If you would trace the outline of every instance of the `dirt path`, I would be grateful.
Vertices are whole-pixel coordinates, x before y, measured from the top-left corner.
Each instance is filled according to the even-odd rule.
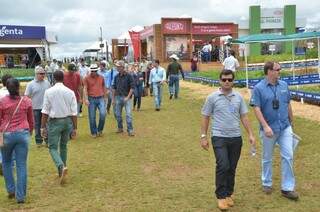
[[[293,109],[294,115],[319,122],[320,122],[320,107],[318,106],[311,105],[307,104],[303,104],[299,102],[293,101],[291,102]],[[200,99],[204,99],[208,96],[207,95],[214,91],[216,88],[205,85],[198,83],[193,83],[185,81],[180,81],[181,88],[182,87],[187,88],[193,91],[196,97]],[[234,88],[238,91],[243,95],[246,100],[249,100],[250,96],[250,91],[249,91],[245,88]]]

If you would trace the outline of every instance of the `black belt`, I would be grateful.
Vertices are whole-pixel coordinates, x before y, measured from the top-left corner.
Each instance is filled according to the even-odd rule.
[[[69,118],[69,115],[68,117],[55,118],[51,118],[50,116],[49,120],[56,120]]]

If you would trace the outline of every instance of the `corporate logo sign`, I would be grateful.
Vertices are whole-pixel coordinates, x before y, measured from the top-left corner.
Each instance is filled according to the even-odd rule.
[[[264,29],[280,29],[284,27],[284,12],[283,8],[263,8],[265,9],[261,9],[261,28]]]
[[[0,25],[0,40],[9,39],[44,39],[46,38],[45,27],[39,26],[24,26],[6,25]]]
[[[191,29],[191,18],[189,19],[183,19],[175,18],[177,19],[169,18],[162,18],[162,29],[164,34],[186,34],[190,33]]]
[[[171,21],[173,22],[169,22],[165,24],[165,29],[172,31],[183,31],[184,29],[184,24],[180,23],[181,22],[177,22]]]

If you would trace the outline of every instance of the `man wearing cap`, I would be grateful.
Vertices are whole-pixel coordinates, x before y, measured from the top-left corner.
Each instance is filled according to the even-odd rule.
[[[149,78],[149,84],[153,87],[153,91],[156,111],[160,111],[161,104],[162,98],[162,86],[163,84],[166,80],[166,72],[164,68],[160,67],[160,63],[159,60],[155,60],[153,64],[154,68],[151,70]]]
[[[81,89],[81,79],[80,75],[77,71],[77,67],[76,66],[73,62],[68,65],[68,71],[66,72],[64,72],[64,77],[63,84],[74,92],[77,100],[78,117],[80,114],[80,104],[82,100],[81,99],[80,91]]]
[[[25,91],[25,95],[31,98],[34,118],[35,128],[34,126],[35,132],[35,141],[38,147],[42,146],[43,140],[40,133],[42,115],[41,112],[43,105],[44,94],[47,89],[51,87],[49,82],[45,79],[45,71],[41,66],[37,66],[36,68],[35,66],[35,79],[28,83]],[[44,139],[44,140],[47,145],[47,139]]]
[[[88,106],[89,120],[90,129],[92,137],[95,138],[98,136],[102,136],[102,132],[104,127],[106,115],[106,111],[105,102],[104,98],[107,92],[106,91],[104,78],[97,73],[99,67],[95,64],[91,64],[90,69],[90,74],[84,78],[84,103]],[[99,121],[98,126],[97,128],[96,119],[96,112],[97,108],[99,111]]]
[[[174,94],[175,99],[179,98],[178,97],[179,89],[179,72],[181,73],[183,80],[184,78],[184,72],[183,72],[181,64],[180,64],[177,62],[179,59],[177,55],[174,54],[169,57],[173,60],[172,61],[168,66],[167,71],[167,81],[169,77],[169,86],[170,98],[171,100]]]
[[[123,131],[122,111],[123,107],[125,107],[126,115],[127,131],[129,136],[134,136],[133,128],[132,119],[131,97],[135,86],[134,81],[132,75],[128,74],[125,70],[125,65],[124,61],[119,61],[115,64],[117,67],[118,72],[119,70],[119,74],[115,77],[113,85],[113,102],[116,113],[116,116],[118,127],[117,133],[122,133]]]

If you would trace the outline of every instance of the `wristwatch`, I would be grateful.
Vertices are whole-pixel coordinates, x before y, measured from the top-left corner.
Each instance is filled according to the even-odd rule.
[[[207,135],[205,134],[201,134],[200,138],[202,139],[207,137]]]

